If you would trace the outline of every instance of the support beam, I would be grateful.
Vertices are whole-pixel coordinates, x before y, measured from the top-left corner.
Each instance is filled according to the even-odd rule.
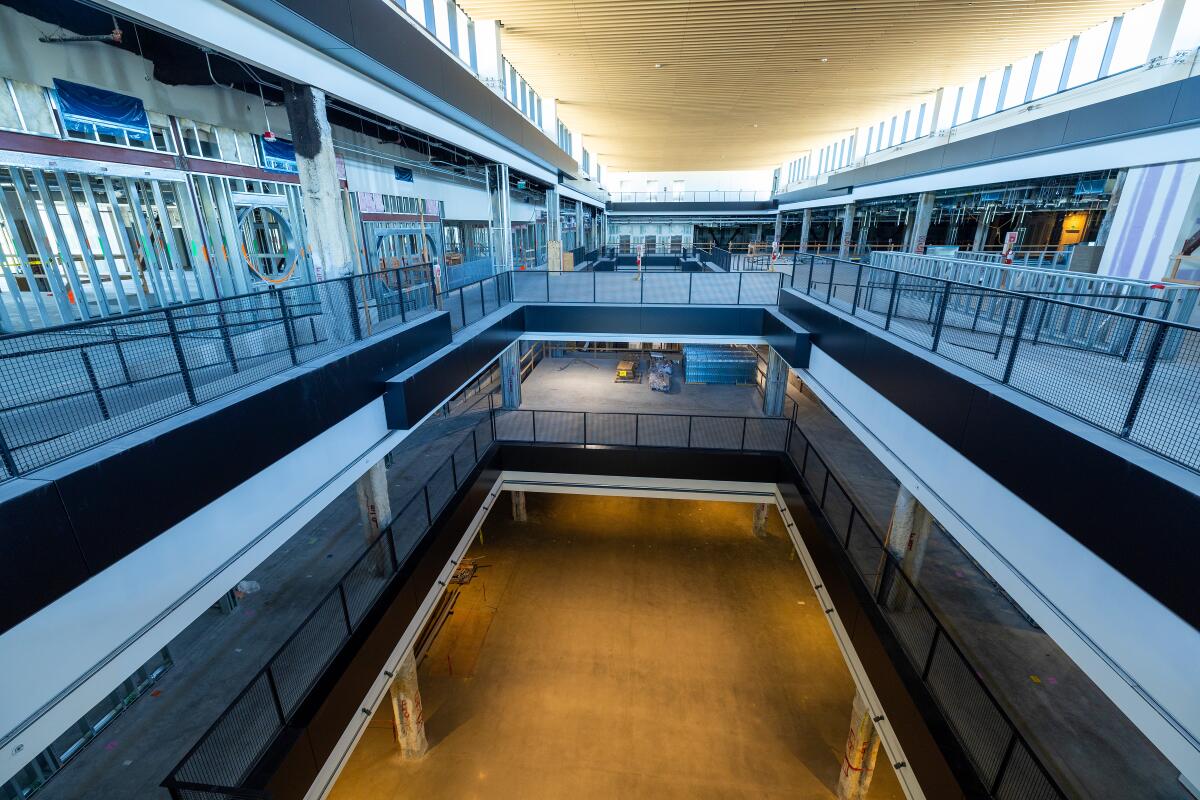
[[[546,190],[545,199],[547,255],[547,269],[553,271],[561,271],[563,264],[562,254],[563,250],[560,199],[559,191],[554,186]]]
[[[526,496],[524,491],[510,491],[512,503],[512,517],[515,522],[527,522]]]
[[[388,491],[386,465],[384,460],[380,460],[365,472],[356,482],[356,490],[364,538],[368,544],[375,542],[384,525],[390,521],[392,516]],[[385,574],[387,551],[384,547],[376,547],[373,552],[371,565],[373,573],[377,575]]]
[[[1117,209],[1128,174],[1128,168],[1118,171],[1106,210],[1097,232],[1095,243],[1100,246],[1105,245],[1110,234]]]
[[[808,242],[811,231],[812,219],[812,209],[803,209],[802,218],[799,252],[808,252]]]
[[[769,504],[760,503],[755,505],[753,512],[752,525],[752,531],[754,536],[759,539],[767,539],[766,527],[769,511]]]
[[[414,655],[411,648],[401,661],[389,688],[389,692],[393,715],[393,732],[402,757],[406,759],[417,759],[423,757],[428,749],[422,703],[418,683],[417,668]]]
[[[839,258],[848,258],[850,254],[851,246],[853,239],[853,233],[855,209],[855,203],[849,203],[843,206],[842,217],[842,226],[838,254]]]
[[[926,192],[919,195],[917,205],[912,218],[911,229],[911,237],[906,230],[907,251],[914,253],[921,254],[925,253],[927,237],[932,218],[934,207],[934,193]]]
[[[763,412],[765,416],[779,417],[783,415],[787,388],[790,371],[786,362],[774,349],[770,347],[767,362],[767,369],[764,388]]]
[[[354,253],[341,199],[341,187],[337,172],[331,131],[326,112],[325,92],[315,87],[284,81],[284,97],[297,163],[305,222],[306,240],[304,244],[310,249],[315,280],[320,281],[352,274]]]
[[[512,410],[519,408],[521,401],[520,341],[514,343],[504,350],[500,357],[502,408]]]
[[[972,245],[972,251],[977,252],[982,252],[986,244],[989,227],[987,220],[987,208],[981,211],[977,221],[976,228]]]
[[[868,708],[860,694],[856,692],[852,707],[852,717],[836,792],[837,800],[863,800],[867,798],[881,742]]]
[[[885,542],[885,549],[899,563],[901,571],[907,576],[913,585],[918,584],[933,522],[932,516],[905,487],[900,485]],[[903,610],[913,598],[907,586],[902,579],[896,578],[885,599],[886,604],[892,609]],[[887,570],[880,570],[880,582],[885,579]]]
[[[507,164],[491,163],[485,166],[487,188],[489,195],[489,221],[491,250],[496,273],[513,267],[512,249],[512,235],[510,211],[509,169]]]

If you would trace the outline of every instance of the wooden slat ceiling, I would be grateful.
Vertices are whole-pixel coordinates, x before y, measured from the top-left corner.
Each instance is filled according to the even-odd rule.
[[[502,20],[504,51],[513,64],[542,96],[557,98],[559,118],[587,140],[590,151],[610,170],[726,170],[774,167],[810,147],[819,147],[857,127],[899,111],[941,86],[960,84],[1087,29],[1140,4],[1134,0],[601,0],[458,0],[473,18]]]

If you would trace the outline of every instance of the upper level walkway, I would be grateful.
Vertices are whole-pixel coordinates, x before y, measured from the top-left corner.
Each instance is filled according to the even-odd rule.
[[[23,475],[292,368],[330,356],[373,334],[445,311],[455,332],[510,304],[559,304],[775,306],[781,288],[790,288],[1071,415],[1194,471],[1200,470],[1200,406],[1192,401],[1200,384],[1200,329],[1186,324],[1084,304],[1052,295],[1010,291],[811,254],[780,261],[792,274],[770,271],[714,273],[505,271],[446,291],[435,291],[428,271],[392,270],[183,305],[0,338],[0,481]]]

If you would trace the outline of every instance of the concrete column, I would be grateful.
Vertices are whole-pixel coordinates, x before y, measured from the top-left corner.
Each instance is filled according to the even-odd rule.
[[[784,224],[783,226],[782,212],[777,212],[774,223],[773,245],[778,248],[781,243]]]
[[[521,491],[510,491],[512,502],[512,517],[515,522],[527,522],[526,498],[525,492]]]
[[[515,342],[502,352],[500,359],[502,402],[502,408],[511,410],[519,408],[521,401],[520,349],[520,342]]]
[[[763,413],[767,416],[777,417],[783,415],[789,372],[788,366],[784,359],[771,347],[767,361],[767,369],[764,388]]]
[[[1110,234],[1113,222],[1128,173],[1128,168],[1119,170],[1116,177],[1114,187],[1103,218],[1096,235],[1096,245],[1101,246],[1105,245]]]
[[[855,210],[855,203],[849,203],[843,206],[842,219],[842,228],[838,254],[839,258],[848,258],[850,254],[851,244],[853,240],[853,234]]]
[[[769,512],[769,504],[760,503],[755,505],[753,512],[752,525],[752,531],[755,537],[761,539],[767,538],[766,525]]]
[[[872,216],[870,210],[865,209],[862,218],[857,243],[857,252],[862,259],[868,251],[870,230],[872,226]]]
[[[918,584],[933,522],[932,516],[905,487],[900,485],[885,542],[885,549],[900,563],[900,569],[914,585]],[[903,609],[912,598],[901,580],[888,596],[889,608]],[[880,576],[881,581],[884,574],[882,570]]]
[[[808,248],[808,241],[811,231],[812,217],[812,213],[811,209],[805,209],[802,215],[800,252],[807,252]]]
[[[911,231],[911,237],[906,229],[906,250],[913,253],[924,254],[926,247],[926,241],[934,208],[934,193],[926,192],[919,195],[917,205],[912,218],[912,222],[908,227]]]
[[[562,254],[563,248],[560,203],[560,196],[556,187],[547,189],[545,197],[545,206],[547,221],[546,233],[547,245],[547,270],[561,270],[563,265]]]
[[[852,716],[836,793],[837,800],[863,800],[867,797],[880,745],[880,740],[869,710],[861,695],[856,692],[852,707]]]
[[[390,499],[388,494],[386,464],[381,460],[366,471],[356,482],[356,490],[364,539],[369,544],[374,542],[383,528],[391,519]],[[371,566],[374,574],[379,575],[385,574],[387,551],[383,548],[376,548]]]
[[[985,209],[980,212],[980,216],[977,222],[976,229],[971,249],[975,252],[981,252],[985,248],[989,226],[987,219],[987,211]]]
[[[390,686],[389,691],[393,714],[393,725],[394,735],[402,757],[406,759],[416,759],[425,755],[428,749],[422,703],[418,683],[417,668],[414,654],[410,648],[400,663]]]
[[[314,87],[284,81],[285,105],[296,155],[305,221],[306,241],[300,244],[309,248],[316,280],[320,281],[352,274],[354,250],[341,199],[341,187],[337,170],[324,92]]]
[[[513,267],[512,248],[512,233],[510,213],[509,169],[506,164],[491,163],[485,166],[487,188],[489,195],[490,216],[489,220],[491,252],[496,271],[508,270]]]

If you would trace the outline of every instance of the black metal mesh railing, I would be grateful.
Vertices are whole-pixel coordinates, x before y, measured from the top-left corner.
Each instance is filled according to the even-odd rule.
[[[689,272],[589,272],[526,270],[512,273],[512,300],[524,303],[610,303],[703,305],[776,305],[784,274],[779,272],[713,273]]]
[[[263,795],[242,785],[250,771],[292,717],[343,646],[400,571],[416,546],[493,445],[492,420],[484,417],[446,459],[420,491],[414,494],[284,643],[162,783],[178,800],[259,797]]]
[[[450,314],[454,331],[468,326],[512,300],[507,272],[440,293],[435,291],[430,267],[422,265],[347,277],[311,284],[283,285],[252,294],[175,306],[117,317],[0,337],[0,481],[27,473],[302,364],[318,360],[361,339],[443,310]]]
[[[1193,470],[1200,470],[1200,406],[1194,399],[1200,391],[1200,328],[1153,318],[1082,305],[1058,298],[994,289],[810,254],[794,260],[791,288],[1080,419]]]
[[[1058,800],[1065,796],[905,571],[796,422],[794,403],[791,418],[566,411],[491,408],[489,417],[477,424],[428,481],[408,502],[191,750],[163,783],[177,800],[261,797],[241,784],[307,696],[349,636],[353,634],[429,528],[495,442],[506,442],[774,452],[788,455],[817,509],[863,581],[910,663],[956,735],[981,782],[992,798]]]

